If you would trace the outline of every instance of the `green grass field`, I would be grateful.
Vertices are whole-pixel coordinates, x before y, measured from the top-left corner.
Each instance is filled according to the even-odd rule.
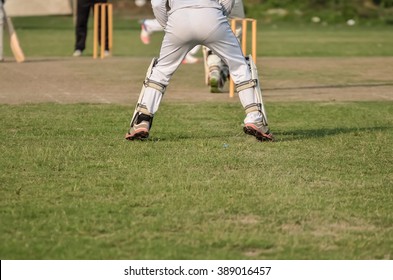
[[[191,103],[164,102],[156,115],[150,140],[142,142],[128,142],[123,139],[134,107],[111,104],[44,104],[0,105],[0,259],[7,259],[393,259],[393,144],[393,102],[277,102],[266,104],[272,129],[278,141],[273,143],[261,143],[242,132],[243,111],[240,104],[215,102]],[[392,56],[392,39],[390,27],[346,27],[260,26],[259,54],[269,56]],[[15,25],[28,57],[64,57],[72,54],[73,32],[71,18],[39,18],[16,18]],[[161,35],[154,36],[152,45],[145,47],[139,42],[139,31],[137,23],[124,20],[116,23],[115,56],[151,56],[156,54]]]
[[[164,104],[157,117],[149,141],[128,143],[122,138],[129,120],[128,107],[112,105],[66,105],[44,104],[39,105],[1,106],[1,190],[1,259],[290,259],[391,259],[393,250],[392,223],[392,174],[393,108],[391,103],[277,103],[268,106],[278,142],[261,144],[241,131],[242,109],[236,104]]]

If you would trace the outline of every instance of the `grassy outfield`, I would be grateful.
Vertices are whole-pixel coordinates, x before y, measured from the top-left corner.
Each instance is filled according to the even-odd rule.
[[[324,102],[266,103],[272,130],[278,140],[274,143],[261,143],[242,132],[243,111],[239,103],[173,103],[164,101],[155,118],[150,140],[142,142],[126,142],[124,137],[134,107],[109,104],[73,104],[0,105],[0,259],[393,259],[393,172],[393,102]],[[393,56],[391,26],[315,26],[259,25],[258,56],[326,56],[335,57],[354,56]],[[73,51],[74,33],[71,17],[43,17],[39,18],[15,18],[14,23],[27,58],[70,57]],[[139,41],[139,26],[135,20],[115,19],[114,56],[156,56],[162,34],[154,34],[151,45],[145,46]],[[273,75],[284,80],[297,72],[289,70]],[[92,55],[92,34],[90,30],[86,55]],[[11,57],[10,49],[5,41],[6,56]]]
[[[284,23],[269,25],[265,25],[260,22],[258,29],[258,56],[393,56],[393,36],[391,36],[391,26],[372,26],[362,25],[350,27],[345,25],[326,26],[309,24],[294,24]],[[24,17],[13,19],[22,46],[27,57],[65,57],[72,55],[74,44],[74,30],[72,17]],[[148,57],[157,56],[163,33],[159,32],[154,34],[150,45],[143,45],[139,40],[140,28],[137,20],[121,18],[115,18],[114,28],[114,56],[141,56]],[[90,20],[90,24],[85,55],[91,56],[93,39],[92,20]],[[12,56],[7,42],[5,42],[5,56]]]
[[[36,105],[0,105],[0,170],[0,210],[0,259],[391,259],[393,255],[392,153],[393,131],[393,107],[391,102],[331,103],[272,103],[268,107],[271,124],[278,141],[274,143],[261,143],[243,133],[241,126],[243,115],[240,105],[215,103],[197,104],[172,104],[164,102],[156,116],[150,140],[143,142],[127,142],[123,139],[132,108],[116,105],[77,104],[73,105],[40,104]]]

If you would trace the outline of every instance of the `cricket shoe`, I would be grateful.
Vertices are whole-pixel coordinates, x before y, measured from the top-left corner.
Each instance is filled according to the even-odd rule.
[[[188,53],[184,59],[183,59],[182,63],[185,64],[193,64],[198,62],[198,58],[195,57]]]
[[[73,54],[74,57],[78,57],[82,56],[82,50],[76,49]]]
[[[270,142],[274,141],[274,137],[267,126],[263,125],[263,123],[261,122],[248,122],[250,123],[245,123],[243,129],[245,133],[254,136],[259,141],[270,141]]]
[[[146,21],[144,20],[143,19],[140,23],[141,27],[140,40],[141,40],[143,44],[150,44],[150,34],[147,30],[146,26],[144,22]]]
[[[131,126],[128,132],[125,137],[126,140],[131,140],[129,141],[138,140],[144,140],[148,138],[149,136],[149,132],[152,123],[153,117],[142,113],[139,113],[134,122]]]
[[[213,93],[222,93],[222,89],[223,85],[220,73],[218,70],[214,70],[210,72],[209,78],[210,92]]]

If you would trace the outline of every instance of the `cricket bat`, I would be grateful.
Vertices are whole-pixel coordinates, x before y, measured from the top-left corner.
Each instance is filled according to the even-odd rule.
[[[13,24],[11,18],[7,16],[7,15],[4,8],[3,7],[4,16],[6,19],[7,26],[10,39],[10,47],[14,56],[15,60],[20,63],[25,61],[25,57],[22,49],[20,46],[18,38],[13,26]]]

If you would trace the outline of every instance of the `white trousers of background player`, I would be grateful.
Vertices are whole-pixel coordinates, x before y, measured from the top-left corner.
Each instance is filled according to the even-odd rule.
[[[220,9],[210,8],[187,8],[175,10],[171,13],[168,19],[158,61],[148,78],[166,86],[188,52],[197,45],[205,45],[220,57],[229,67],[230,75],[236,85],[250,80],[251,76],[250,70],[242,52],[241,48],[237,39],[231,30],[226,17]],[[158,109],[162,96],[161,92],[153,88],[147,87],[141,102],[151,114],[154,114]],[[256,96],[253,88],[248,88],[239,92],[239,97],[243,107],[257,103]]]

